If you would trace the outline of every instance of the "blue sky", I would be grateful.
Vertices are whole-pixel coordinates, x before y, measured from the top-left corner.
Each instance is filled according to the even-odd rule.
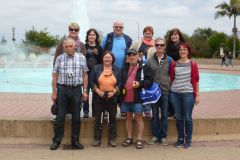
[[[141,37],[144,26],[149,25],[153,26],[155,32],[154,37],[160,36],[164,36],[167,31],[172,28],[177,27],[185,33],[191,35],[196,28],[201,27],[201,28],[210,27],[220,32],[231,34],[231,30],[233,22],[233,19],[224,18],[214,19],[215,6],[224,1],[222,0],[200,0],[196,1],[190,0],[168,0],[170,1],[160,0],[83,0],[21,0],[0,0],[0,17],[1,21],[0,30],[0,38],[3,36],[9,40],[11,37],[11,30],[12,26],[16,26],[16,38],[19,40],[23,38],[25,31],[31,29],[33,25],[38,29],[42,29],[47,26],[49,32],[62,36],[62,35],[67,34],[67,26],[72,21],[80,22],[81,30],[84,33],[89,27],[93,27],[99,30],[105,34],[112,31],[112,25],[115,20],[123,20],[125,27],[124,32],[136,40],[138,36],[138,23],[139,25],[139,33]],[[237,23],[238,25],[239,18],[237,18]]]

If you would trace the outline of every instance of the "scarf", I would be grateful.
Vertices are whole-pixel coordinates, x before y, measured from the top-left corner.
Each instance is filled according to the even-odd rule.
[[[146,39],[142,38],[142,42],[148,46],[152,47],[156,44],[155,43],[153,39],[149,41],[145,40]]]

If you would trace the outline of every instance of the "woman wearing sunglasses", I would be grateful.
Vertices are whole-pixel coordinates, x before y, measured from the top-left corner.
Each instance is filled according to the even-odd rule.
[[[81,53],[85,54],[86,51],[84,43],[80,41],[80,37],[78,36],[80,31],[80,28],[78,24],[76,23],[70,23],[68,27],[69,35],[67,36],[75,40],[76,44],[76,51],[77,53]],[[64,40],[60,41],[56,49],[55,55],[54,58],[53,64],[54,66],[57,57],[64,52],[63,45],[63,41]]]

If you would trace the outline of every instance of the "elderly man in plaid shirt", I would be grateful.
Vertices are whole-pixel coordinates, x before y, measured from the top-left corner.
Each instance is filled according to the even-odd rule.
[[[79,143],[80,125],[80,111],[81,99],[86,100],[88,96],[87,93],[88,77],[87,73],[88,69],[84,55],[80,53],[76,53],[75,50],[76,44],[74,40],[70,38],[65,38],[63,45],[65,53],[60,55],[57,59],[53,70],[52,79],[52,99],[53,101],[57,100],[58,108],[59,109],[56,120],[54,123],[54,131],[55,135],[53,138],[53,142],[50,147],[51,150],[56,150],[59,146],[62,140],[64,133],[65,114],[70,100],[73,108],[72,117],[72,129],[71,142],[73,147],[77,149],[82,149],[85,147]],[[81,85],[84,89],[82,94]]]

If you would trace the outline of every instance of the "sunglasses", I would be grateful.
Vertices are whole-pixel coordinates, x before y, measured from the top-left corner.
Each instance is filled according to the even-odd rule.
[[[155,44],[156,47],[161,47],[159,46],[163,47],[166,45],[164,44]]]
[[[75,29],[69,28],[69,31],[74,32],[72,31],[78,32],[79,30],[80,29]]]
[[[122,26],[114,26],[114,28],[117,28],[122,29],[124,27]]]

